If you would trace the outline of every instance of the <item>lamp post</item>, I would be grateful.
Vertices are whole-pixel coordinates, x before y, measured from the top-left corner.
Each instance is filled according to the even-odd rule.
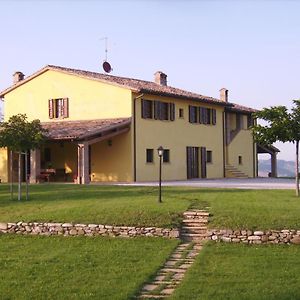
[[[159,161],[159,197],[158,202],[160,203],[162,202],[161,197],[161,181],[162,165],[162,159],[164,150],[162,146],[159,146],[157,150],[158,151]]]

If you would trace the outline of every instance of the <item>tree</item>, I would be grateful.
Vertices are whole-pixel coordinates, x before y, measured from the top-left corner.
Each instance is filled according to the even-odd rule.
[[[42,127],[39,120],[34,120],[30,122],[27,121],[27,116],[24,114],[13,115],[7,122],[0,123],[0,147],[7,147],[11,152],[11,179],[12,177],[12,152],[18,152],[18,200],[21,200],[21,158],[22,154],[25,154],[25,166],[27,166],[27,159],[28,151],[38,148],[44,140],[44,135],[46,132]],[[28,200],[28,184],[27,171],[26,174],[26,197]],[[12,191],[12,184],[11,186],[11,193]]]
[[[269,145],[277,141],[286,142],[291,142],[295,144],[296,160],[295,174],[296,182],[296,196],[299,196],[299,152],[300,130],[300,100],[293,100],[294,107],[289,112],[286,106],[274,106],[269,108],[265,108],[255,114],[256,117],[262,119],[267,122],[267,125],[256,125],[252,128],[255,140],[259,143],[263,145]]]

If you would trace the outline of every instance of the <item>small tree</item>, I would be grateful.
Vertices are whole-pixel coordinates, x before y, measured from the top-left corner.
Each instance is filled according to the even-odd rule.
[[[34,120],[28,123],[26,114],[19,114],[13,116],[6,122],[0,123],[0,147],[8,147],[11,151],[11,156],[13,151],[18,153],[18,200],[21,200],[21,157],[24,153],[27,160],[28,151],[35,149],[44,141],[44,134],[46,131],[42,128],[39,120]],[[26,196],[28,199],[28,179],[26,173]],[[12,165],[11,167],[11,173],[12,171]]]
[[[264,109],[255,114],[255,116],[266,121],[268,125],[257,125],[253,126],[253,132],[255,140],[259,143],[263,145],[268,145],[273,143],[277,141],[286,142],[291,142],[295,144],[296,160],[295,168],[296,188],[296,195],[299,196],[299,152],[300,130],[300,100],[293,100],[294,105],[290,113],[285,106],[277,106]]]

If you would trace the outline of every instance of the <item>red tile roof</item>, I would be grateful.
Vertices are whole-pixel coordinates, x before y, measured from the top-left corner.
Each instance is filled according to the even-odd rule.
[[[44,66],[45,67],[10,87],[0,93],[0,97],[2,97],[9,92],[19,86],[39,75],[49,70],[60,71],[69,74],[103,82],[127,88],[137,93],[147,93],[157,95],[179,98],[196,101],[198,102],[207,103],[229,107],[233,107],[232,108],[242,112],[251,112],[251,108],[246,107],[231,103],[225,102],[219,99],[187,91],[169,86],[160,85],[154,82],[136,79],[117,76],[109,75],[101,73],[69,68],[59,66],[51,65]]]
[[[46,135],[48,139],[53,140],[81,140],[94,137],[101,134],[105,134],[106,132],[110,132],[115,129],[129,127],[131,123],[131,118],[119,118],[117,119],[101,119],[97,120],[75,121],[63,121],[45,122],[41,123],[43,128],[47,129],[49,131]]]

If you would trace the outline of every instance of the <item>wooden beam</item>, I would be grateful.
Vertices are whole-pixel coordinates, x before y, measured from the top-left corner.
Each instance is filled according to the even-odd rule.
[[[124,128],[113,132],[108,134],[104,135],[103,136],[92,139],[85,142],[87,145],[91,145],[99,142],[105,140],[109,139],[113,137],[124,133],[129,131],[130,128],[126,127],[128,128]]]

